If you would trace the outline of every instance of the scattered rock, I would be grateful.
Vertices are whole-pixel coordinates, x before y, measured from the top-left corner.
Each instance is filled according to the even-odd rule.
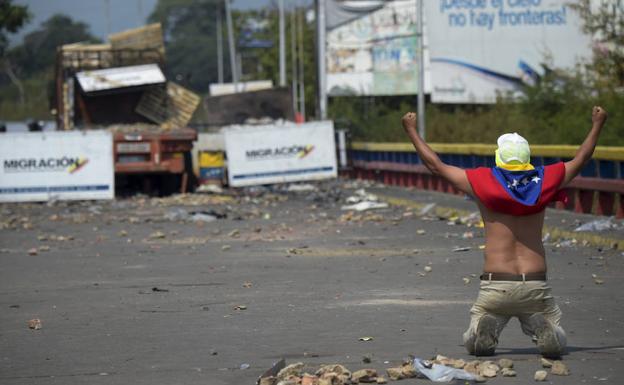
[[[512,369],[507,367],[505,367],[501,369],[500,374],[504,377],[516,377],[516,374],[515,370]]]
[[[404,363],[401,368],[402,373],[405,379],[406,378],[413,378],[417,377],[418,373],[411,363],[412,362],[407,362],[409,363]]]
[[[479,375],[479,365],[482,363],[476,359],[465,364],[464,368],[463,369],[468,372],[474,374]]]
[[[352,373],[351,380],[356,383],[371,383],[376,382],[377,375],[377,371],[374,369],[361,369],[363,370],[358,370]]]
[[[420,235],[426,234],[426,231],[423,229],[419,229],[415,232]]]
[[[285,380],[287,377],[292,376],[301,376],[301,372],[304,366],[303,362],[299,362],[292,364],[285,367],[281,370],[278,372],[277,377],[278,380]]]
[[[391,367],[393,368],[388,368],[387,367],[386,372],[390,379],[394,381],[400,380],[406,378],[403,373],[402,367]]]
[[[488,378],[492,378],[497,376],[498,372],[500,369],[498,365],[497,365],[491,361],[483,361],[479,366],[479,374],[484,377]]]
[[[260,379],[259,385],[276,385],[278,380],[277,378],[273,376],[268,376],[270,377],[265,377]]]
[[[376,378],[376,383],[379,384],[386,384],[388,382],[386,378],[382,376],[380,376]]]
[[[513,368],[514,366],[513,360],[504,358],[498,361],[498,364],[500,368]]]
[[[465,285],[469,284],[471,282],[470,278],[466,277],[463,277],[462,279]]]
[[[224,251],[230,250],[231,248],[231,246],[229,245],[224,245],[220,248]]]
[[[372,341],[373,339],[373,337],[367,336],[363,337],[361,337],[360,336],[359,341],[363,341],[367,342],[368,341]]]
[[[555,361],[552,363],[551,374],[561,376],[568,376],[570,373],[566,365],[561,361]]]
[[[240,237],[240,231],[237,229],[231,230],[228,234],[229,237],[236,238]]]
[[[456,247],[451,251],[456,252],[462,252],[471,250],[471,248],[469,247]]]
[[[36,256],[38,253],[38,252],[37,248],[31,248],[27,251],[28,253],[28,254],[32,256]]]
[[[463,359],[452,359],[450,363],[451,366],[457,369],[462,369],[465,367],[466,363]]]
[[[540,360],[541,364],[543,368],[551,368],[553,364],[553,362],[547,359],[542,357]]]
[[[424,269],[425,272],[430,272],[432,271],[432,267],[430,266],[425,266]]]
[[[301,381],[301,385],[318,385],[319,381],[319,379],[315,376],[306,373],[302,376]]]
[[[166,237],[166,235],[164,232],[160,231],[153,232],[155,233],[150,234],[149,238],[152,239],[162,239]]]
[[[38,250],[43,252],[48,251],[50,250],[50,246],[46,245],[43,245],[38,248]]]
[[[34,330],[38,330],[42,328],[42,323],[40,319],[32,319],[27,322],[29,328]]]
[[[534,376],[534,380],[537,381],[545,381],[547,377],[548,373],[546,371],[542,370],[539,370],[535,372]]]
[[[245,305],[237,305],[232,309],[240,311],[242,310],[246,310],[247,308],[247,306]]]

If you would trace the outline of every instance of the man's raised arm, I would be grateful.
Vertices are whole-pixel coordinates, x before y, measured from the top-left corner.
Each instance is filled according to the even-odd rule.
[[[565,174],[564,179],[560,187],[563,187],[569,183],[574,177],[578,175],[584,166],[591,158],[593,153],[601,130],[607,118],[607,113],[602,107],[594,106],[592,110],[592,125],[591,130],[582,144],[577,151],[573,159],[565,163]]]
[[[403,127],[410,138],[416,150],[426,167],[430,170],[432,174],[440,176],[447,180],[457,189],[467,194],[473,195],[471,186],[464,170],[454,166],[445,164],[431,148],[426,143],[419,135],[416,129],[416,113],[409,112],[403,116],[402,121]]]

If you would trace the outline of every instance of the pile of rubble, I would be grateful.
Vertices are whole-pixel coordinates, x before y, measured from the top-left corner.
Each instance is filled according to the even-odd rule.
[[[461,379],[471,378],[472,381],[479,383],[498,376],[505,377],[516,377],[517,373],[514,369],[514,362],[510,359],[502,358],[495,362],[489,360],[483,361],[479,360],[467,361],[460,359],[449,358],[442,355],[438,355],[430,361],[406,359],[401,366],[386,368],[387,377],[379,373],[376,369],[370,368],[362,369],[352,372],[342,365],[338,364],[323,365],[316,370],[312,370],[302,362],[300,362],[285,366],[285,362],[281,361],[281,369],[275,373],[268,372],[258,379],[257,385],[345,385],[363,383],[387,384],[388,380],[396,381],[413,378],[427,378],[434,381],[449,381],[454,378]],[[570,374],[566,366],[560,361],[553,361],[542,358],[541,363],[542,368],[550,368],[550,375],[566,376]],[[534,381],[545,381],[549,373],[544,370],[536,370],[534,377]],[[414,365],[417,360],[421,365]],[[421,370],[416,369],[420,366]]]

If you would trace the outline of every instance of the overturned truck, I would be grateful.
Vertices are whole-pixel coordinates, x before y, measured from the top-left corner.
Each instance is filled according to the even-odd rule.
[[[159,23],[111,35],[107,44],[86,44],[80,43],[64,45],[58,48],[56,63],[56,93],[57,126],[59,130],[88,129],[107,129],[113,131],[115,172],[119,184],[135,189],[170,192],[174,189],[183,192],[187,190],[192,172],[190,152],[197,137],[196,131],[186,127],[200,101],[199,96],[175,83],[167,81],[164,74],[165,54],[161,27]]]

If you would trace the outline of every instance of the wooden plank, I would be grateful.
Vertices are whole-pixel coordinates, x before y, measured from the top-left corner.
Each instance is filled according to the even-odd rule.
[[[144,92],[135,111],[158,124],[162,127],[168,129],[178,127],[185,127],[190,120],[200,101],[200,96],[172,82],[168,82],[166,89],[157,88]]]
[[[109,40],[111,43],[113,49],[140,49],[138,50],[152,49],[156,50],[162,55],[164,55],[164,43],[162,35],[161,23],[155,23],[137,28],[136,28],[109,35]]]

